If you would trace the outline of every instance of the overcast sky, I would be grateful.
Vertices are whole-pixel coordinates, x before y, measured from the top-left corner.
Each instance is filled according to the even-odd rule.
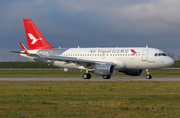
[[[19,42],[21,42],[27,47],[27,42],[23,22],[23,18],[31,18],[36,25],[49,43],[55,47],[60,47],[64,48],[75,47],[79,46],[82,47],[113,47],[117,46],[122,47],[145,47],[145,45],[163,50],[167,53],[172,53],[176,55],[176,58],[180,53],[180,0],[32,0],[28,1],[22,0],[5,0],[0,2],[0,42],[0,61],[21,61],[26,59],[16,54],[5,51],[8,50],[21,50],[21,45],[20,47]]]

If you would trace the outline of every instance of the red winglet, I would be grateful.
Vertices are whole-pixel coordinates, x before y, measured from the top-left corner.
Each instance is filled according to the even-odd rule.
[[[132,49],[131,50],[132,53],[136,53],[136,51]]]
[[[25,54],[29,54],[27,50],[24,45],[20,42],[20,44]]]

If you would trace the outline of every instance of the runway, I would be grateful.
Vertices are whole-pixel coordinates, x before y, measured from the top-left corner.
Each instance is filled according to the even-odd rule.
[[[17,77],[13,77],[11,78],[0,78],[0,81],[180,81],[180,78],[179,77],[175,78],[177,77],[154,77],[151,79],[147,79],[143,77],[113,77],[110,79],[104,79],[100,77],[96,77],[89,79],[84,79],[80,77],[24,77],[26,78],[22,77],[23,78]]]

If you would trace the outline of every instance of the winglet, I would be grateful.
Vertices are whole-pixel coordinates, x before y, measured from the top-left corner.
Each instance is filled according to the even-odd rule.
[[[29,54],[25,46],[20,42],[20,44],[25,54]]]
[[[133,53],[137,53],[136,52],[134,49],[131,49],[132,54]]]

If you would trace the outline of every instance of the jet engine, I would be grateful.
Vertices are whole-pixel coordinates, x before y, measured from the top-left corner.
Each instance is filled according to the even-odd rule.
[[[135,69],[127,69],[123,71],[118,71],[121,72],[122,72],[126,74],[127,75],[135,76],[139,76],[143,74],[143,70]]]
[[[94,73],[98,75],[105,76],[109,76],[113,75],[115,70],[114,65],[108,64],[98,64],[100,65],[95,65],[94,68]]]

